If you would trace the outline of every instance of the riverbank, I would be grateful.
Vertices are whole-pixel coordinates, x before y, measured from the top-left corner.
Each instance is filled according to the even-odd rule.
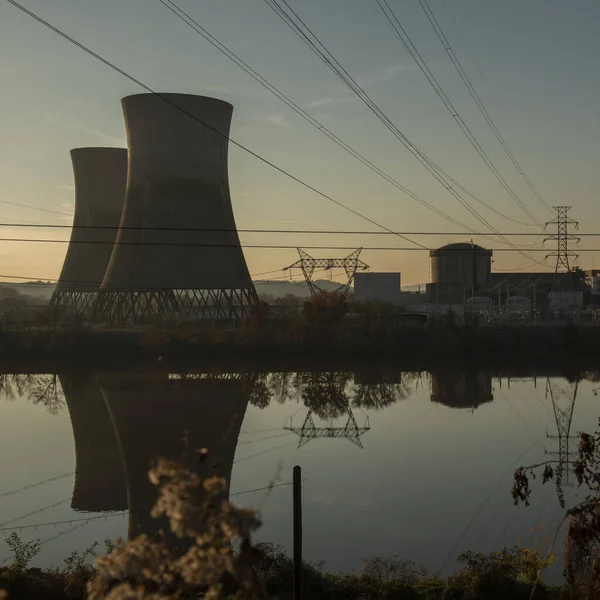
[[[448,579],[442,579],[419,568],[415,564],[395,557],[387,558],[377,557],[366,561],[362,572],[357,574],[329,573],[319,564],[305,563],[303,567],[303,593],[306,600],[361,600],[366,598],[396,600],[496,600],[500,599],[523,600],[557,600],[567,597],[567,586],[549,586],[543,583],[535,584],[538,571],[546,559],[536,552],[520,547],[489,554],[464,553],[461,557],[464,568]],[[81,555],[75,554],[65,560],[64,567],[44,570],[16,563],[0,569],[0,589],[8,593],[7,600],[29,600],[33,598],[44,600],[83,600],[88,597],[86,585],[98,575],[90,561],[89,551]],[[259,544],[253,570],[266,598],[292,599],[293,562],[281,549],[271,544]]]
[[[162,360],[227,367],[244,365],[249,370],[272,370],[289,365],[298,371],[298,365],[316,363],[331,369],[344,365],[391,365],[409,370],[431,369],[440,364],[451,364],[484,367],[493,364],[497,370],[503,364],[515,364],[524,369],[553,365],[586,365],[591,369],[600,363],[600,327],[592,325],[553,325],[488,327],[426,326],[369,327],[344,325],[333,328],[311,328],[282,323],[265,327],[215,327],[197,329],[154,326],[144,329],[40,328],[0,331],[0,362],[5,373],[8,367],[26,363],[39,372],[72,363],[93,361],[107,366],[134,361]]]

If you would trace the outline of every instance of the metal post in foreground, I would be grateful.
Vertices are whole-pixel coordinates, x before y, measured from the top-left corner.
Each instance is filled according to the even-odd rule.
[[[295,466],[293,470],[293,600],[302,600],[302,506],[301,483],[301,466]]]

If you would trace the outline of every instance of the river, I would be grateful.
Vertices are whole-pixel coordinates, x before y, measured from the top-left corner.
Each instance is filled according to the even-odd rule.
[[[37,566],[59,565],[70,553],[116,537],[152,530],[155,526],[147,514],[155,492],[147,480],[147,465],[157,454],[176,458],[206,446],[215,460],[211,464],[230,479],[230,500],[259,508],[264,522],[257,539],[274,542],[292,553],[292,468],[301,465],[303,481],[304,556],[310,561],[323,561],[329,571],[359,571],[366,557],[398,555],[444,575],[457,570],[459,553],[466,550],[486,552],[518,544],[546,549],[564,513],[558,499],[562,493],[567,507],[585,495],[567,469],[560,494],[553,482],[534,481],[530,507],[512,505],[511,491],[514,468],[551,459],[561,446],[566,451],[566,435],[595,431],[600,412],[595,371],[583,371],[569,378],[539,372],[513,379],[509,373],[440,371],[436,372],[375,371],[258,373],[202,371],[179,373],[161,369],[128,371],[126,367],[118,373],[79,373],[1,375],[0,424],[0,539],[15,531],[23,540],[42,540],[41,552],[32,563]],[[548,581],[560,581],[562,568],[559,560],[545,573]],[[10,559],[8,546],[0,541],[0,562]],[[574,459],[578,446],[574,436],[568,449]],[[554,550],[562,554],[562,533]]]

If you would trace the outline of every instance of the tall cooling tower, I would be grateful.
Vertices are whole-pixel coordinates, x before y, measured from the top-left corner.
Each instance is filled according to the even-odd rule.
[[[102,287],[95,315],[97,320],[105,322],[147,322],[155,319],[181,321],[210,320],[239,320],[248,306],[256,301],[256,293],[249,274],[237,232],[230,198],[227,163],[228,137],[233,108],[230,104],[213,98],[181,94],[139,94],[122,99],[129,151],[129,165],[126,198],[119,232]]]
[[[63,308],[68,315],[86,317],[90,315],[108,265],[121,217],[125,195],[127,176],[127,150],[119,148],[77,148],[70,151],[74,171],[75,193],[75,209],[72,233],[61,273],[50,305]]]

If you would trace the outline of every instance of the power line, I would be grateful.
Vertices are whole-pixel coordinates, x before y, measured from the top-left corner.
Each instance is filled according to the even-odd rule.
[[[1,527],[0,531],[12,531],[30,529],[34,529],[46,527],[53,527],[57,525],[79,523],[83,522],[86,524],[92,521],[127,515],[131,512],[136,511],[119,511],[92,517],[79,518],[31,524],[14,527]],[[293,482],[282,482],[284,483],[270,485],[229,494],[229,497],[233,497],[286,486],[293,485]]]
[[[16,494],[30,489],[68,477],[69,477],[75,474],[75,472],[72,472],[63,474],[47,479],[40,481],[36,483],[24,486],[20,488],[5,492],[0,493],[0,498],[2,498]]]
[[[19,526],[15,527],[6,527],[0,528],[0,531],[17,531],[28,529],[34,529],[59,525],[76,523],[85,521],[86,522],[110,518],[117,516],[123,516],[127,514],[127,511],[122,512],[112,513],[100,516],[63,520],[59,521],[39,523]]]
[[[541,225],[513,190],[494,164],[471,130],[459,114],[439,82],[414,44],[412,40],[400,22],[387,0],[375,0],[390,27],[412,57],[450,114],[454,119],[468,140],[505,190],[517,203],[534,224],[543,229]],[[495,209],[491,209],[496,213],[517,223],[522,223],[504,215]],[[422,8],[424,3],[420,0]]]
[[[26,208],[51,213],[72,217],[74,213],[67,213],[55,210],[29,205],[18,203],[1,200],[0,199],[0,203],[9,205],[13,206]]]
[[[392,177],[337,136],[284,93],[263,77],[246,62],[237,55],[203,27],[172,0],[159,0],[165,7],[228,58],[242,69],[263,87],[278,98],[307,122],[329,138],[335,143],[378,175],[421,204],[445,219],[471,232],[469,227],[445,213],[416,194]],[[505,216],[487,205],[492,210],[503,216]]]
[[[269,453],[288,447],[297,445],[293,442],[291,443],[285,444],[278,446],[273,447],[256,453],[246,456],[240,459],[234,461],[234,464],[239,463],[258,456]]]
[[[277,435],[272,435],[260,438],[242,442],[238,443],[238,446],[247,445],[261,442],[282,437],[289,435],[289,431],[284,433],[276,434]]]
[[[356,235],[392,235],[396,236],[405,235],[444,236],[465,236],[466,232],[446,231],[406,231],[387,230],[383,231],[361,230],[320,230],[298,229],[272,229],[250,228],[213,228],[191,227],[170,227],[122,226],[52,224],[30,223],[26,222],[14,223],[0,223],[0,227],[15,228],[36,228],[90,230],[121,230],[170,232],[249,233],[305,234]],[[492,238],[499,237],[522,236],[547,236],[547,232],[479,232],[475,230],[468,232],[472,235]],[[595,233],[580,233],[577,235],[588,236],[600,236],[600,232]]]
[[[471,81],[451,46],[427,0],[419,0],[420,4],[442,45],[446,51],[467,89],[498,141],[518,172],[535,196],[546,209],[552,212],[552,209],[540,194],[526,174],[505,141],[473,85]]]
[[[387,227],[353,209],[288,172],[244,145],[236,141],[227,135],[200,119],[171,100],[166,96],[157,92],[129,73],[117,66],[78,41],[14,0],[5,0],[35,20],[113,70],[181,112],[245,152],[306,188],[360,218],[382,229],[390,231]],[[410,243],[420,246],[420,244],[402,236],[401,237]]]
[[[19,517],[13,518],[0,523],[0,528],[10,524],[40,513],[50,509],[54,508],[71,500],[71,498],[67,498],[62,500],[38,509],[29,512]]]
[[[118,245],[185,247],[230,248],[267,249],[297,249],[298,245],[258,244],[190,243],[148,242],[122,242],[74,240],[60,240],[40,238],[0,238],[0,242],[14,242],[64,244]],[[362,250],[377,251],[428,251],[432,249],[424,246],[417,247],[381,246],[361,246]],[[312,245],[303,245],[302,248],[309,249],[338,250],[347,250],[356,249],[356,246]],[[496,248],[486,248],[490,251],[495,252],[514,251],[524,255],[524,249],[511,243],[510,247]],[[473,252],[472,247],[452,249],[456,252]],[[526,248],[530,252],[543,252],[545,249]],[[581,251],[600,251],[595,249],[581,249]],[[532,257],[526,256],[526,258],[536,261]]]
[[[387,116],[329,51],[319,39],[285,0],[263,0],[298,37],[344,82],[403,145],[454,198],[487,228],[496,233],[496,229],[465,200],[461,194],[454,189],[453,184],[462,189],[466,189],[453,179],[408,138]],[[502,241],[512,246],[511,240],[503,239]],[[525,252],[519,251],[525,256]]]

